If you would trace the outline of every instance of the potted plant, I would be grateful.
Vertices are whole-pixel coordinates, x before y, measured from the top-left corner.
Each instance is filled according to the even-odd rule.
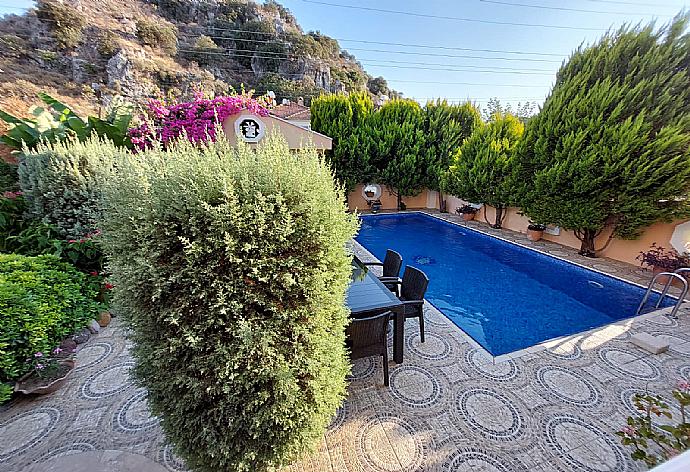
[[[687,253],[681,254],[672,249],[667,249],[652,242],[649,250],[640,252],[636,259],[640,261],[642,266],[651,267],[654,274],[658,274],[662,272],[673,272],[680,268],[690,266],[690,258]],[[668,281],[668,277],[660,277],[658,281],[664,284]]]
[[[63,351],[59,346],[52,351],[52,356],[47,356],[40,352],[36,352],[32,358],[27,361],[31,364],[32,370],[20,378],[15,385],[15,392],[20,392],[26,394],[36,394],[41,395],[51,393],[60,388],[66,381],[68,377],[74,369],[76,364],[75,360],[68,358],[61,358],[59,357]]]
[[[464,221],[469,221],[473,220],[478,210],[478,209],[470,205],[466,204],[456,209],[456,213],[461,214]]]
[[[541,239],[546,228],[546,225],[530,222],[527,228],[527,235],[528,239],[535,242]]]

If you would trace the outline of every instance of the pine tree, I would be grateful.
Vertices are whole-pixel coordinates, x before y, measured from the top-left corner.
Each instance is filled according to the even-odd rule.
[[[515,115],[496,113],[488,124],[477,129],[457,152],[448,172],[444,174],[443,183],[444,190],[468,201],[484,203],[496,207],[496,216],[494,228],[501,228],[505,208],[514,202],[515,190],[518,183],[513,177],[516,148],[524,132],[524,125]]]
[[[576,50],[559,71],[555,84],[540,113],[529,121],[520,150],[518,177],[524,183],[520,203],[526,214],[538,221],[573,230],[582,243],[580,253],[589,256],[596,255],[595,239],[607,228],[612,229],[611,237],[635,238],[643,228],[659,220],[669,220],[690,214],[688,195],[690,188],[690,37],[686,32],[689,15],[681,15],[665,26],[655,31],[653,24],[642,27],[625,27],[607,34],[597,44]]]

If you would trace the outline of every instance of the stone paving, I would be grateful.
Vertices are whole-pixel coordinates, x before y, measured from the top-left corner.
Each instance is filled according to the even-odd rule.
[[[690,379],[690,310],[683,308],[677,320],[662,314],[624,322],[553,343],[518,358],[496,362],[470,342],[465,334],[433,307],[426,306],[426,343],[420,343],[417,320],[407,321],[404,364],[391,366],[391,388],[383,387],[381,360],[372,358],[355,361],[347,401],[338,412],[316,452],[285,471],[502,471],[612,471],[621,472],[643,469],[632,461],[615,434],[634,411],[631,399],[635,393],[647,391],[668,397],[678,378]],[[134,386],[127,374],[132,365],[123,329],[116,320],[77,352],[77,369],[66,386],[51,395],[31,399],[19,398],[0,408],[0,471],[45,470],[71,470],[51,467],[72,455],[76,464],[83,453],[124,453],[157,463],[172,472],[186,469],[166,442],[157,420],[148,414],[145,390]],[[669,352],[659,355],[651,355],[629,343],[630,335],[641,331],[665,337],[672,344]],[[643,283],[648,275],[628,265],[600,259],[574,260]],[[546,251],[559,251],[569,259],[574,251],[540,241],[536,246]],[[508,234],[522,243],[525,237]]]

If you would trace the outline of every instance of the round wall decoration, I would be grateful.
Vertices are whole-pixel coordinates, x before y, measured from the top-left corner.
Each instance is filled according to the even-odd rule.
[[[257,143],[265,136],[266,127],[262,120],[256,116],[246,116],[246,115],[238,118],[235,122],[235,131],[237,136],[244,141],[250,143]]]

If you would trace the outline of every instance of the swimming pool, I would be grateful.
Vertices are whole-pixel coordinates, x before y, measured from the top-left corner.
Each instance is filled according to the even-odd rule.
[[[420,213],[365,215],[361,217],[362,225],[356,240],[382,261],[387,248],[395,249],[403,256],[403,265],[411,265],[424,271],[430,279],[426,299],[494,356],[505,354],[557,337],[574,334],[634,316],[645,291],[642,287],[617,279],[503,240]]]

